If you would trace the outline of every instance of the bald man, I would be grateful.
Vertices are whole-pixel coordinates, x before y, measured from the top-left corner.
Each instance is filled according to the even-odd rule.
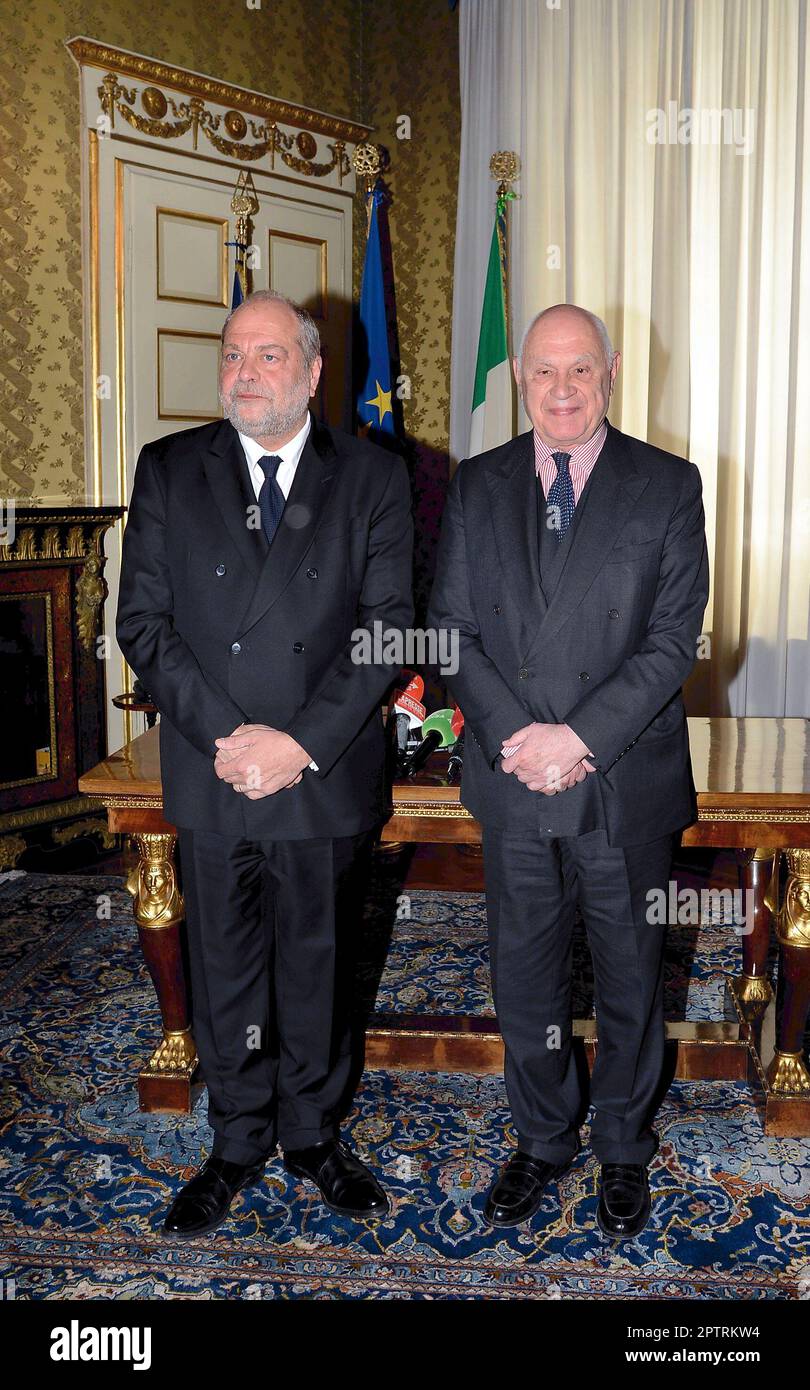
[[[547,1185],[563,1174],[579,1151],[583,1106],[571,1042],[571,943],[577,905],[586,925],[594,968],[598,1050],[591,1080],[591,1146],[600,1166],[598,1225],[607,1236],[629,1238],[642,1231],[651,1211],[647,1167],[659,1144],[651,1123],[662,1072],[664,1037],[662,981],[665,928],[650,909],[652,890],[667,889],[679,832],[697,818],[682,686],[692,669],[709,587],[700,473],[694,464],[617,431],[606,418],[620,362],[602,320],[577,305],[548,308],[533,319],[512,367],[532,430],[459,466],[448,491],[428,624],[459,634],[459,667],[447,681],[466,718],[467,740],[461,799],[482,825],[493,995],[505,1047],[505,1083],[519,1145],[488,1194],[484,1215],[496,1228],[521,1224],[537,1211]]]

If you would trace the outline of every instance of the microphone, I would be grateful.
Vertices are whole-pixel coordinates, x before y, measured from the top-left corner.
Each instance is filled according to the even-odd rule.
[[[414,775],[426,763],[432,752],[441,747],[451,747],[456,741],[456,735],[452,728],[453,710],[448,708],[435,711],[422,723],[422,741],[414,751],[410,753],[403,767],[404,774],[409,777]]]
[[[418,674],[407,671],[402,674],[411,677],[407,685],[394,694],[389,710],[394,757],[395,773],[400,775],[405,760],[410,752],[418,746],[420,739],[420,731],[426,716],[426,706],[420,701],[424,690],[424,681]]]
[[[464,726],[464,717],[459,707],[456,705],[451,723],[451,727],[456,735],[456,741],[452,748],[448,762],[448,781],[454,784],[460,780],[463,767],[463,759],[465,735]]]

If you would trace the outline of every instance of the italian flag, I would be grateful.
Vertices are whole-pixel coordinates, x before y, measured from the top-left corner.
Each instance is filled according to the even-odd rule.
[[[504,273],[501,247],[505,237],[506,198],[499,197],[489,256],[480,328],[472,407],[469,455],[473,456],[511,440],[514,432],[513,379],[508,355],[504,291]]]

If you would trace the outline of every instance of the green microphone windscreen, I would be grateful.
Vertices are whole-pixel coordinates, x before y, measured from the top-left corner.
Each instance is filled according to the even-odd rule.
[[[423,739],[434,729],[442,735],[441,747],[448,747],[455,743],[457,736],[452,727],[453,709],[440,709],[431,713],[424,722],[420,731]]]

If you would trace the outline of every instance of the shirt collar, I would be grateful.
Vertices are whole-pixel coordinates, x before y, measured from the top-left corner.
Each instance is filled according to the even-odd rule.
[[[308,411],[305,422],[301,429],[292,439],[275,451],[275,455],[281,458],[283,463],[294,465],[299,461],[311,428],[311,416]],[[260,458],[267,456],[268,450],[262,446],[252,437],[237,431],[244,451],[249,464],[254,466]]]
[[[564,450],[570,454],[569,467],[573,464],[595,460],[605,441],[607,434],[607,428],[606,417],[602,421],[592,436],[582,444],[570,450]],[[536,458],[541,461],[545,461],[551,458],[554,452],[559,452],[559,449],[553,450],[541,439],[536,430],[533,430],[535,453]]]

